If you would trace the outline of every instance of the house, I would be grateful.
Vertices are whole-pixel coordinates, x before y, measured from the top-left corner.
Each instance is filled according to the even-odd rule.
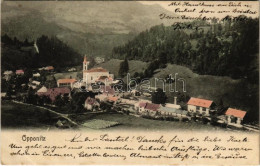
[[[35,85],[40,85],[42,83],[38,81],[33,80],[35,81],[32,81],[32,84]]]
[[[98,94],[100,95],[96,95],[95,98],[96,99],[98,99],[100,101],[106,101],[108,97],[109,96],[102,94]]]
[[[13,73],[13,71],[4,71],[3,75],[5,76],[6,75],[12,75]]]
[[[126,99],[122,98],[121,100],[121,104],[122,103],[130,105],[134,105],[133,106],[138,102],[135,100]]]
[[[40,77],[40,73],[36,73],[32,75],[34,76],[32,77]]]
[[[162,115],[170,117],[186,117],[188,113],[188,111],[178,109],[174,108],[166,107],[167,106],[163,107],[160,107],[158,110],[158,112]]]
[[[6,92],[2,92],[1,95],[1,99],[5,99],[7,97],[7,93]]]
[[[49,71],[53,71],[54,69],[54,67],[52,66],[46,66],[44,69],[44,70]]]
[[[24,75],[24,71],[20,69],[21,70],[16,70],[16,75]]]
[[[95,60],[96,63],[99,64],[104,62],[106,60],[104,58],[100,57],[96,57]]]
[[[160,107],[160,105],[159,104],[147,103],[141,102],[140,101],[139,106],[137,111],[142,114],[153,116],[155,116],[157,114],[158,110]]]
[[[97,106],[98,108],[100,106],[98,102],[97,102],[95,98],[88,97],[85,101],[84,107],[88,110],[94,111],[93,110],[95,109],[93,108]]]
[[[14,73],[11,71],[5,71],[3,74],[3,79],[6,79],[4,80],[9,81]]]
[[[69,88],[65,87],[57,87],[59,88],[55,88],[47,89],[47,92],[37,92],[37,95],[40,96],[46,96],[50,98],[52,102],[54,102],[57,96],[61,95],[62,96],[70,96],[70,92],[71,92]]]
[[[86,56],[84,56],[83,65],[83,82],[86,82],[88,84],[96,83],[99,80],[104,80],[102,79],[106,77],[112,84],[113,79],[107,70],[102,68],[102,67],[95,68],[89,69],[88,70],[89,60],[88,62]]]
[[[37,92],[38,93],[43,93],[47,92],[47,88],[44,86],[40,88]]]
[[[112,104],[116,104],[120,102],[119,98],[114,96],[109,96],[107,99],[108,101],[114,103]]]
[[[187,104],[187,106],[188,112],[193,113],[200,114],[205,116],[209,116],[210,115],[210,111],[214,105],[215,105],[213,101],[204,99],[197,98],[191,97]]]
[[[67,70],[70,72],[76,71],[76,68],[71,68]]]
[[[242,110],[238,110],[233,108],[228,108],[228,109],[225,114],[227,119],[227,123],[232,125],[233,124],[239,126],[241,126],[241,124],[243,121],[243,119],[247,112]]]
[[[75,79],[59,79],[57,82],[57,86],[60,87],[68,87],[73,88],[73,84],[78,81]]]
[[[107,96],[115,96],[116,94],[114,88],[110,86],[103,86],[103,84],[100,88],[100,90],[102,93],[103,94]]]

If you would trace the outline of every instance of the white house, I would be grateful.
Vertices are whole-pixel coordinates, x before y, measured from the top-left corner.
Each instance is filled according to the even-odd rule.
[[[40,85],[42,83],[38,81],[33,80],[35,81],[32,81],[32,84],[35,85]]]
[[[233,108],[229,108],[226,112],[225,114],[227,118],[227,123],[231,125],[233,124],[239,126],[237,127],[241,127],[241,124],[245,115],[246,115],[246,111],[234,109]]]
[[[40,77],[40,73],[36,73],[32,75],[34,76],[32,77]]]
[[[187,104],[187,109],[188,109],[187,111],[191,113],[195,113],[200,114],[205,116],[209,116],[210,115],[210,111],[212,107],[214,104],[214,102],[213,101],[204,99],[196,98],[191,97]]]

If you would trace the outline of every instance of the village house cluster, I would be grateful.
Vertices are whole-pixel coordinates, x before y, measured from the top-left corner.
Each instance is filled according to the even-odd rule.
[[[90,91],[94,91],[91,88],[93,84],[102,83],[106,80],[106,84],[101,84],[100,91],[96,92],[94,97],[88,97],[85,99],[84,106],[85,110],[92,111],[105,111],[101,107],[102,104],[107,104],[110,109],[141,117],[157,119],[163,118],[164,119],[177,119],[183,121],[188,121],[195,117],[200,117],[206,119],[209,123],[212,119],[212,115],[216,115],[215,103],[211,100],[191,97],[187,103],[187,108],[185,111],[177,102],[177,97],[174,97],[173,103],[158,104],[152,103],[150,94],[145,93],[135,90],[128,92],[117,92],[113,87],[114,79],[114,75],[107,70],[101,67],[88,69],[89,62],[85,55],[83,62],[83,79],[79,81],[75,78],[63,78],[56,80],[56,87],[45,87],[37,78],[41,77],[42,71],[47,72],[51,75],[54,71],[54,66],[48,66],[40,68],[32,74],[32,78],[29,79],[27,86],[35,90],[35,95],[48,98],[52,104],[54,103],[58,96],[66,97],[71,100],[71,91],[79,89],[83,86]],[[224,115],[219,115],[216,121],[217,123],[230,125],[238,127],[242,127],[243,119],[246,115],[246,111],[236,109],[232,108],[228,108]],[[26,73],[21,69],[14,71],[3,71],[3,77],[6,81],[10,80],[12,76],[20,77]],[[7,93],[2,91],[1,95],[3,99],[7,97]],[[71,72],[76,70],[71,68]],[[11,99],[15,99],[14,95]]]

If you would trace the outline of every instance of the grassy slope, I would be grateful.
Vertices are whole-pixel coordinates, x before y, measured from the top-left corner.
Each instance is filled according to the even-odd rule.
[[[252,107],[249,105],[250,101],[248,101],[248,95],[252,95],[249,93],[256,93],[254,92],[248,92],[248,89],[253,89],[257,88],[253,85],[245,86],[241,80],[235,80],[228,77],[217,76],[205,75],[199,75],[193,72],[186,67],[180,66],[178,65],[168,64],[166,68],[157,70],[152,78],[149,78],[154,86],[154,78],[165,78],[166,75],[171,74],[173,77],[175,73],[179,73],[178,74],[177,78],[182,78],[186,80],[186,94],[192,97],[196,97],[208,99],[218,102],[221,98],[225,106],[230,106],[235,108],[247,110],[248,107]],[[110,61],[97,65],[109,70],[111,73],[118,74],[118,71],[121,60],[111,59]],[[147,63],[139,61],[129,61],[130,71],[131,74],[142,71],[147,67]],[[167,91],[168,102],[173,102],[173,97],[177,94]],[[182,85],[178,84],[177,85],[178,92],[182,90]],[[161,87],[163,85],[158,82],[157,87]]]
[[[95,66],[96,67],[102,67],[108,70],[112,73],[116,75],[114,76],[118,76],[118,72],[120,64],[123,61],[121,60],[116,59],[112,59],[106,62]],[[145,70],[146,68],[147,63],[145,62],[134,60],[130,61],[129,62],[129,72],[132,76],[135,72],[140,72]]]
[[[18,128],[23,129],[38,128],[45,129],[49,128],[53,128],[59,117],[57,115],[50,112],[46,110],[41,109],[34,106],[21,105],[21,104],[14,103],[10,101],[2,101],[1,106],[1,124],[2,128]]]

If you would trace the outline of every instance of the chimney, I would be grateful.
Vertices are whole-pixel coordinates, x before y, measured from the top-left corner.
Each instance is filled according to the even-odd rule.
[[[174,97],[174,104],[177,105],[177,97]]]

